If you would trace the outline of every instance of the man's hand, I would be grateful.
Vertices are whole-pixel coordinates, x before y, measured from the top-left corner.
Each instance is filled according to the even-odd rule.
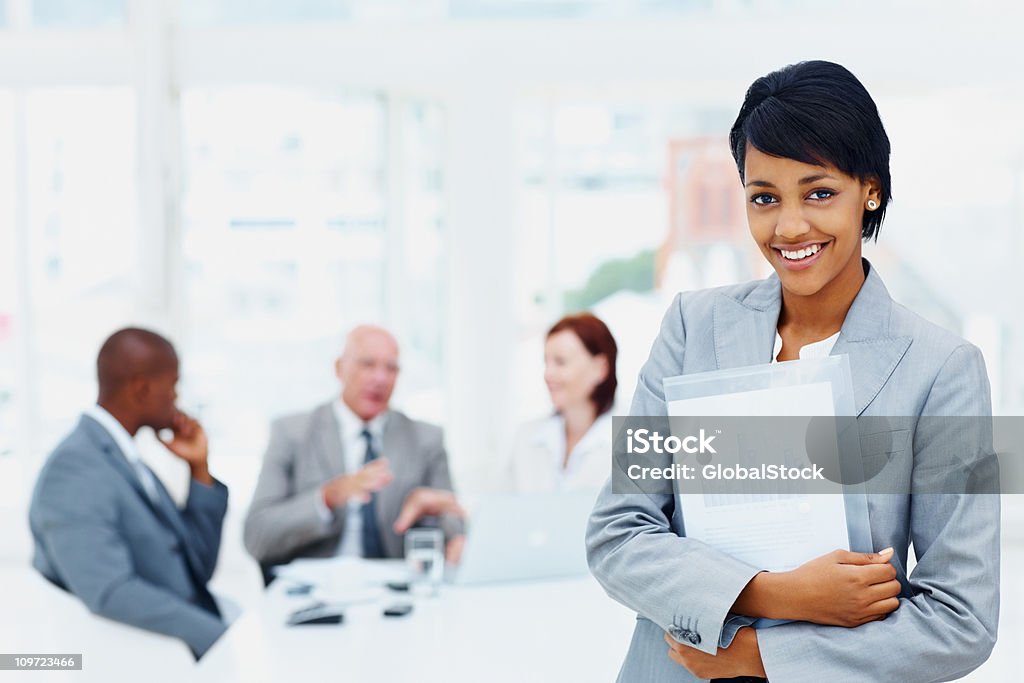
[[[370,462],[353,474],[339,476],[327,482],[321,489],[324,502],[329,509],[333,509],[347,505],[350,499],[354,499],[364,504],[370,501],[371,494],[380,490],[392,482],[393,476],[386,458],[380,458]]]
[[[754,577],[735,602],[731,611],[748,616],[806,621],[826,625],[853,627],[872,621],[880,620],[899,607],[900,584],[896,579],[896,570],[890,562],[893,550],[888,548],[878,553],[859,553],[842,550],[836,550],[812,560],[789,572],[772,573],[764,572]]]
[[[465,518],[465,512],[458,502],[454,494],[450,491],[425,487],[418,487],[409,493],[393,526],[395,533],[400,534],[404,533],[421,518],[427,516],[439,516],[443,514],[448,514],[461,518]]]
[[[208,444],[205,432],[199,422],[184,413],[178,412],[173,419],[171,428],[173,437],[169,441],[159,438],[166,448],[189,465],[192,478],[209,487],[214,482],[208,470]]]
[[[691,646],[679,643],[667,634],[663,637],[669,646],[668,655],[672,660],[684,667],[699,679],[729,678],[743,676],[766,677],[757,641],[756,630],[745,626],[738,631],[729,647],[718,649],[716,655],[710,655]]]

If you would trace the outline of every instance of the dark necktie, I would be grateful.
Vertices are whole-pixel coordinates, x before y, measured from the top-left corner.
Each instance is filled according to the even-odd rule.
[[[383,558],[384,554],[377,523],[376,514],[376,507],[377,493],[372,493],[369,501],[361,506],[362,533],[362,545],[363,557],[371,559]],[[372,436],[368,428],[364,428],[362,435],[366,443],[364,466],[377,458],[377,454],[374,449]]]

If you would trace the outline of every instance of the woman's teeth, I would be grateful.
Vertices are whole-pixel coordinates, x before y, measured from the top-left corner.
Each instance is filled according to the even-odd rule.
[[[783,257],[789,260],[800,260],[818,253],[822,247],[820,244],[813,244],[808,247],[795,251],[779,250]]]

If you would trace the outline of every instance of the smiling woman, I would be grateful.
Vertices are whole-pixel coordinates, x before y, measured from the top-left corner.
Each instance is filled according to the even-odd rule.
[[[889,169],[890,143],[872,98],[848,70],[827,62],[810,62],[769,74],[753,83],[730,134],[730,144],[747,196],[747,219],[754,241],[775,270],[788,296],[777,327],[783,344],[777,361],[796,359],[802,346],[838,332],[865,277],[861,261],[861,241],[876,238],[892,193]]]
[[[949,473],[950,481],[966,484],[972,467],[987,464],[981,457],[991,449],[990,421],[976,420],[966,434],[944,421],[915,421],[905,489],[898,495],[867,494],[872,548],[838,549],[785,572],[768,572],[685,535],[683,514],[674,496],[612,490],[610,481],[599,497],[586,535],[591,571],[611,595],[640,615],[619,681],[774,680],[869,680],[930,681],[965,675],[987,659],[996,639],[999,596],[999,500],[994,485],[981,493],[923,491],[920,482],[956,447],[965,471]],[[875,105],[862,84],[843,66],[821,61],[795,64],[762,77],[750,87],[729,138],[747,200],[747,220],[752,237],[775,274],[766,280],[681,294],[673,301],[639,379],[630,414],[637,416],[665,416],[665,377],[796,359],[822,352],[849,356],[857,416],[991,416],[990,386],[980,350],[893,302],[874,267],[861,255],[862,241],[876,237],[890,199],[889,142]],[[911,538],[917,560],[913,573],[906,573]],[[761,619],[781,619],[789,622],[763,629]],[[750,504],[750,523],[758,521],[757,504]]]
[[[870,203],[878,204],[879,186],[874,177],[863,182],[829,165],[823,169],[803,162],[772,156],[754,148],[747,142],[746,168],[750,174],[746,185],[748,196],[748,223],[755,242],[775,270],[788,296],[787,305],[781,313],[778,328],[783,344],[777,361],[797,359],[800,348],[811,342],[826,338],[839,331],[855,296],[865,280],[861,251],[862,217]]]

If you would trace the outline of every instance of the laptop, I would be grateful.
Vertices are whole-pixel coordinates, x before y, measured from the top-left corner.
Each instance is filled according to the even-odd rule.
[[[595,490],[583,492],[516,494],[499,494],[482,498],[470,520],[470,526],[460,565],[445,578],[457,585],[465,585],[582,576],[588,573],[585,551],[585,531],[597,494]]]

